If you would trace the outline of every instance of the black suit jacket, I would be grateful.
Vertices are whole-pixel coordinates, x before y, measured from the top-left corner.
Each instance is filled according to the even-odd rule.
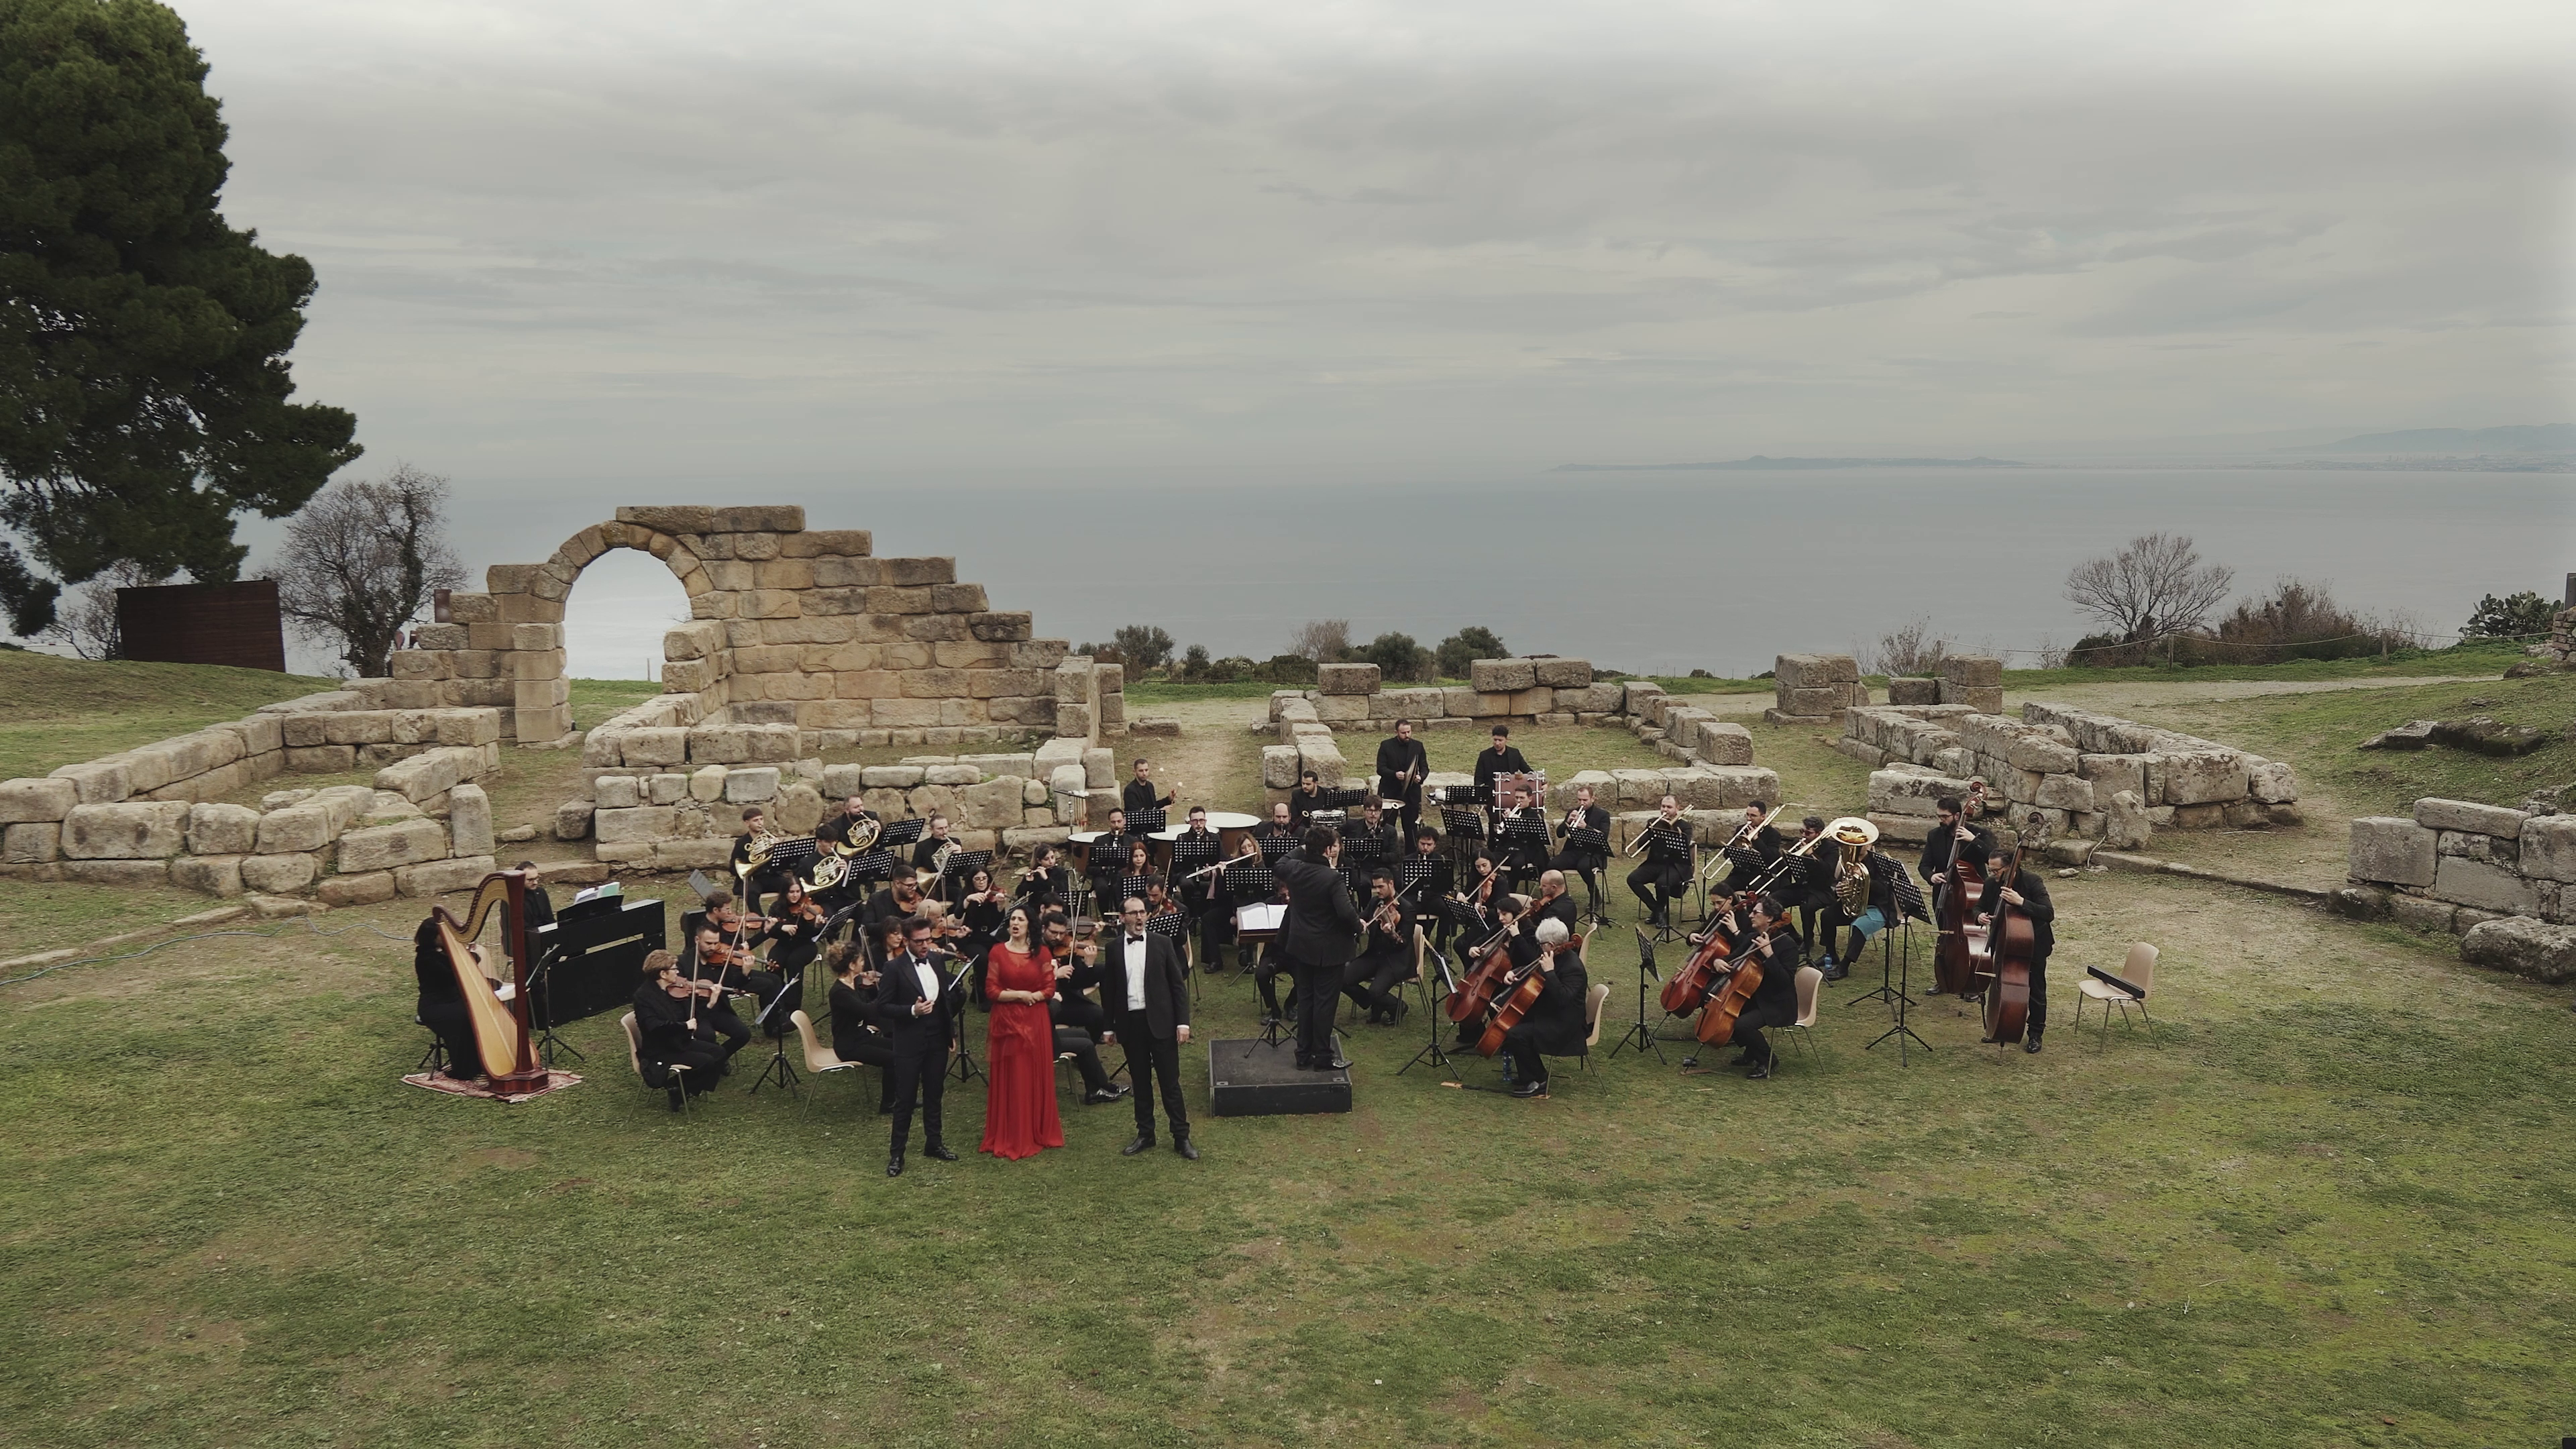
[[[1313,965],[1342,965],[1357,955],[1357,939],[1364,924],[1337,869],[1322,862],[1311,860],[1301,851],[1280,861],[1274,871],[1288,895],[1289,907],[1281,943],[1292,960]]]
[[[1421,740],[1407,740],[1391,736],[1381,742],[1376,753],[1376,771],[1381,795],[1418,804],[1424,780],[1428,773],[1427,751]],[[1413,777],[1409,783],[1397,780],[1410,769]]]
[[[1517,747],[1507,747],[1498,757],[1490,746],[1477,755],[1474,770],[1474,781],[1479,786],[1490,786],[1498,773],[1528,773],[1530,769]]]
[[[1176,795],[1171,793],[1157,793],[1158,786],[1150,781],[1139,781],[1131,777],[1122,787],[1122,807],[1131,817],[1141,809],[1156,808],[1167,808],[1176,803]]]
[[[942,990],[934,1011],[924,1016],[913,1015],[912,1006],[923,998],[911,956],[891,957],[883,969],[876,999],[868,1005],[872,1017],[896,1046],[944,1044],[954,1030],[958,992]],[[935,958],[929,964],[943,988],[949,979],[953,962]]]
[[[2044,881],[2034,872],[2023,868],[2009,885],[2024,898],[2024,905],[2007,907],[1993,886],[1981,904],[1988,912],[2004,909],[2029,917],[2033,925],[2035,954],[2043,965],[2053,951],[2054,941],[2053,929],[2054,907]]]
[[[1993,851],[1994,839],[1990,831],[1970,825],[1971,839],[1964,847],[1960,847],[1952,830],[1940,827],[1937,822],[1928,836],[1918,862],[1918,873],[1928,883],[1934,874],[1948,872],[1955,847],[1957,855],[1983,871]]]
[[[1145,978],[1143,991],[1148,1029],[1157,1040],[1175,1036],[1175,1028],[1189,1025],[1189,1000],[1185,970],[1178,950],[1169,938],[1148,934],[1145,943]],[[1127,1018],[1129,991],[1124,930],[1106,940],[1097,960],[1103,1006],[1114,1023]]]

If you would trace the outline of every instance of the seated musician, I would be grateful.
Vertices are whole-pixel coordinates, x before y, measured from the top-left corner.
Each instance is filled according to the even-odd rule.
[[[1097,959],[1097,923],[1086,920],[1071,925],[1065,935],[1067,954],[1055,957],[1054,970],[1058,999],[1049,1004],[1055,1055],[1072,1059],[1084,1084],[1083,1105],[1096,1105],[1117,1101],[1128,1095],[1129,1088],[1112,1083],[1098,1057],[1098,1044],[1109,1028],[1106,1010],[1091,994],[1103,978]]]
[[[1800,840],[1792,845],[1810,847],[1802,860],[1784,868],[1788,873],[1775,889],[1773,894],[1798,910],[1802,940],[1829,982],[1849,974],[1834,955],[1837,905],[1831,887],[1839,861],[1839,845],[1824,836],[1826,822],[1822,817],[1811,815],[1802,818]]]
[[[1304,770],[1300,775],[1298,784],[1291,792],[1286,805],[1291,826],[1301,835],[1315,810],[1323,808],[1324,793],[1321,786],[1319,773],[1313,770]]]
[[[1222,859],[1222,839],[1207,826],[1207,810],[1195,805],[1187,814],[1187,824],[1175,845],[1173,871],[1181,877],[1178,887],[1179,904],[1194,924],[1201,969],[1213,969],[1227,936],[1215,905],[1216,877],[1196,874]],[[1188,871],[1183,869],[1183,861],[1195,862]]]
[[[1254,838],[1260,843],[1265,859],[1273,860],[1297,848],[1302,832],[1293,816],[1290,803],[1283,801],[1271,804],[1269,817],[1254,833]]]
[[[1563,921],[1570,935],[1579,932],[1579,914],[1567,890],[1563,871],[1551,869],[1542,873],[1539,879],[1539,893],[1533,905],[1532,923],[1552,919]]]
[[[484,1075],[462,982],[450,962],[439,934],[437,916],[426,917],[415,933],[415,967],[417,982],[416,1018],[434,1033],[444,1050],[446,1060],[437,1073],[458,1081],[475,1081]],[[491,983],[477,971],[503,1002],[513,998],[516,986],[511,983]],[[485,958],[481,946],[468,947],[478,963]]]
[[[1658,817],[1646,826],[1647,859],[1629,874],[1625,882],[1649,912],[1649,925],[1670,927],[1670,904],[1685,891],[1692,875],[1692,828],[1682,817],[1677,797],[1667,794],[1660,798]]]
[[[770,922],[764,934],[771,947],[766,965],[748,964],[744,976],[760,1003],[763,1032],[773,1038],[783,1038],[791,1028],[788,1008],[777,1007],[778,997],[803,984],[805,971],[819,953],[826,913],[801,880],[790,879],[777,905],[780,914]]]
[[[867,808],[861,796],[853,794],[845,798],[842,812],[816,826],[815,836],[819,848],[834,848],[847,847],[855,836],[865,834],[867,825],[882,823],[877,813]],[[851,878],[851,885],[863,885],[866,880],[877,878],[872,867],[870,873],[863,876],[854,874]]]
[[[1535,934],[1521,925],[1529,904],[1527,898],[1499,891],[1493,897],[1489,917],[1495,923],[1492,930],[1470,944],[1468,957],[1461,962],[1464,970],[1471,974],[1498,943],[1505,949],[1511,969],[1518,970],[1537,960],[1540,950]],[[1462,1045],[1473,1047],[1483,1033],[1485,1022],[1479,1017],[1458,1023],[1457,1040]],[[1508,1059],[1504,1068],[1508,1079],[1513,1069]]]
[[[1177,790],[1157,796],[1156,787],[1152,780],[1150,760],[1138,756],[1132,763],[1133,776],[1122,788],[1121,797],[1124,810],[1131,813],[1148,810],[1167,809],[1177,801]]]
[[[1147,908],[1149,930],[1179,943],[1186,937],[1185,913],[1172,896],[1167,878],[1161,872],[1148,872],[1145,877],[1144,898]],[[1176,951],[1182,948],[1176,943]]]
[[[1119,897],[1119,888],[1132,855],[1131,841],[1123,809],[1111,809],[1102,832],[1089,844],[1086,855],[1086,872],[1095,906],[1100,901],[1115,902]]]
[[[1489,748],[1478,754],[1474,767],[1474,784],[1481,788],[1490,789],[1497,774],[1530,774],[1530,767],[1520,752],[1510,744],[1508,725],[1497,724],[1492,727]]]
[[[995,885],[993,871],[989,866],[978,866],[965,873],[956,912],[968,932],[964,939],[980,949],[986,949],[1003,939],[1009,898]]]
[[[1532,879],[1545,868],[1547,834],[1542,805],[1530,794],[1516,789],[1497,792],[1492,847],[1498,853],[1505,875],[1517,885]]]
[[[932,814],[922,838],[915,843],[911,863],[917,872],[935,870],[935,863],[941,847],[956,844],[950,837],[951,822],[945,814]]]
[[[1402,839],[1396,824],[1385,818],[1383,800],[1372,794],[1364,798],[1360,819],[1345,822],[1341,832],[1346,840],[1367,840],[1375,843],[1355,850],[1346,845],[1344,850],[1345,874],[1353,885],[1355,895],[1365,894],[1367,873],[1382,868],[1390,868],[1402,851]],[[1365,855],[1366,860],[1354,861],[1353,857]]]
[[[888,885],[871,896],[861,911],[861,926],[872,946],[879,940],[878,929],[887,919],[910,917],[917,914],[924,901],[917,874],[907,869],[898,874]]]
[[[1212,972],[1222,967],[1221,947],[1235,942],[1238,910],[1243,906],[1276,897],[1275,888],[1268,896],[1254,890],[1249,871],[1262,863],[1263,857],[1256,839],[1248,833],[1238,838],[1233,855],[1224,858],[1225,868],[1206,878],[1209,905],[1202,919],[1202,954],[1200,970]],[[1250,969],[1252,962],[1238,953],[1237,969]]]
[[[743,832],[734,839],[730,859],[735,877],[740,882],[745,902],[756,910],[765,897],[785,892],[790,876],[788,871],[767,863],[756,867],[749,863],[753,839],[769,834],[764,811],[759,805],[744,808],[741,817]]]
[[[1017,883],[1013,897],[1042,912],[1065,906],[1071,893],[1070,872],[1060,863],[1061,853],[1054,844],[1039,844],[1033,852],[1031,865]]]
[[[1512,1057],[1513,1096],[1526,1099],[1547,1096],[1549,1081],[1544,1055],[1578,1055],[1584,1051],[1589,1025],[1586,1019],[1589,979],[1564,921],[1550,919],[1539,921],[1532,935],[1539,971],[1546,982],[1536,1003],[1504,1036],[1504,1050]]]
[[[1370,876],[1371,899],[1365,909],[1367,925],[1360,953],[1343,967],[1342,986],[1346,995],[1366,1009],[1369,1024],[1398,1025],[1410,1007],[1401,994],[1401,986],[1413,973],[1413,912],[1400,900],[1392,872],[1381,868]]]
[[[685,1096],[709,1092],[728,1071],[730,1051],[718,1044],[704,1011],[717,993],[714,983],[702,979],[693,983],[679,971],[675,957],[666,950],[648,953],[642,965],[644,978],[631,999],[640,1039],[637,1053],[647,1086],[666,1089],[672,1111],[681,1111]]]
[[[1767,803],[1757,799],[1746,806],[1743,825],[1737,829],[1725,848],[1725,856],[1733,864],[1732,879],[1744,882],[1778,859],[1785,847],[1785,841],[1776,828],[1765,823],[1771,811]]]
[[[1412,859],[1417,870],[1426,872],[1415,886],[1403,886],[1404,873],[1399,871],[1399,894],[1414,906],[1418,919],[1429,931],[1434,944],[1445,948],[1454,926],[1436,909],[1436,902],[1453,893],[1456,882],[1456,866],[1442,851],[1442,841],[1435,827],[1421,826],[1411,833]]]
[[[1774,897],[1758,898],[1749,909],[1750,933],[1736,960],[1758,960],[1762,975],[1752,997],[1737,1018],[1731,1038],[1740,1049],[1732,1064],[1746,1067],[1749,1080],[1768,1079],[1776,1060],[1774,1049],[1764,1036],[1765,1029],[1791,1025],[1797,1020],[1796,973],[1802,962],[1802,945],[1796,930],[1786,921],[1786,910]],[[1768,940],[1768,954],[1759,951],[1756,943]]]
[[[1575,802],[1554,832],[1565,848],[1550,858],[1549,865],[1554,870],[1575,872],[1584,883],[1597,912],[1602,892],[1601,874],[1608,866],[1607,839],[1611,823],[1610,811],[1597,804],[1591,785],[1576,786]],[[1598,843],[1587,848],[1577,848],[1571,836],[1578,829],[1596,832],[1600,838]]]
[[[1838,964],[1845,975],[1870,941],[1901,920],[1895,882],[1902,874],[1901,867],[1875,849],[1875,831],[1865,832],[1846,825],[1836,839],[1841,854],[1837,874],[1837,913],[1848,920],[1849,935]],[[1852,883],[1864,872],[1868,878],[1865,893],[1853,891]],[[1858,898],[1860,908],[1855,913],[1852,899],[1844,898],[1847,892]]]
[[[699,1021],[724,1038],[723,1056],[728,1059],[748,1044],[752,1033],[731,1005],[731,993],[749,991],[742,963],[751,959],[748,952],[737,953],[713,922],[702,923],[693,940],[687,976],[695,977],[708,1001],[695,1013]]]
[[[832,1052],[839,1060],[875,1066],[881,1071],[880,1116],[892,1111],[892,1044],[870,1018],[882,980],[865,943],[853,940],[834,943],[825,956],[835,980],[829,994]],[[877,947],[888,956],[902,951],[902,922],[887,923],[894,942],[889,952],[881,934]]]
[[[1489,850],[1479,848],[1469,861],[1465,879],[1454,896],[1476,914],[1479,925],[1466,933],[1471,941],[1490,933],[1499,923],[1496,907],[1510,895],[1496,858]]]
[[[2015,913],[2029,918],[2034,938],[2023,1046],[2026,1052],[2039,1053],[2047,1015],[2046,967],[2054,946],[2054,907],[2043,878],[2025,865],[2009,881],[1992,883],[1980,905],[1979,920],[1992,924],[1996,898]],[[2027,841],[2042,837],[2050,827],[2047,817],[2034,810],[2027,819],[2022,838]]]
[[[524,930],[532,933],[539,928],[554,923],[555,913],[550,897],[543,888],[540,867],[532,860],[521,860],[516,867],[523,875],[527,919]]]

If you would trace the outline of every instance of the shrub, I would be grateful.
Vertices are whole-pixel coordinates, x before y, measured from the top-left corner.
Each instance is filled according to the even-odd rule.
[[[2388,646],[2405,644],[2390,631],[2339,606],[2324,585],[2287,577],[2276,582],[2270,595],[2242,600],[2218,625],[2217,637],[2222,649],[2189,650],[2190,641],[2183,641],[2187,652],[2218,662],[2275,663],[2291,659],[2331,659],[2376,654]]]
[[[1387,632],[1379,635],[1367,645],[1348,651],[1344,657],[1353,662],[1372,663],[1379,667],[1384,680],[1390,682],[1417,682],[1433,678],[1436,661],[1431,651],[1423,648],[1411,636],[1398,632]]]
[[[1298,653],[1288,653],[1274,656],[1258,667],[1256,677],[1281,686],[1313,685],[1319,677],[1317,661]]]
[[[1481,658],[1493,659],[1510,657],[1502,640],[1490,630],[1480,626],[1468,626],[1443,640],[1436,648],[1436,666],[1440,677],[1458,679],[1467,678],[1472,661]]]
[[[2481,599],[2461,632],[2466,637],[2501,638],[2548,633],[2559,607],[2557,603],[2535,592],[2526,590],[2501,598],[2491,594]]]

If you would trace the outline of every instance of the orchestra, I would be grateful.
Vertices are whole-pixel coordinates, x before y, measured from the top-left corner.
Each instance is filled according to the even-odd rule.
[[[1626,881],[1652,926],[1672,930],[1695,885],[1707,891],[1682,969],[1659,987],[1669,1017],[1698,1019],[1701,1045],[1728,1044],[1748,1080],[1772,1078],[1778,1061],[1770,1034],[1798,1020],[1798,971],[1810,958],[1829,981],[1907,921],[1935,922],[1970,968],[1955,994],[1987,1001],[1988,1041],[2041,1051],[2056,911],[2044,878],[2023,857],[2048,820],[1990,829],[1984,782],[1942,797],[1911,872],[1879,844],[1879,827],[1859,816],[1804,816],[1792,841],[1774,826],[1786,809],[1758,799],[1714,822],[1667,793],[1614,849],[1614,818],[1585,783],[1553,822],[1544,812],[1545,782],[1499,725],[1474,762],[1477,791],[1428,789],[1430,758],[1409,720],[1380,744],[1369,791],[1329,788],[1309,769],[1253,829],[1211,829],[1209,807],[1189,805],[1184,829],[1161,829],[1162,814],[1182,802],[1141,757],[1099,832],[1079,839],[1072,864],[1053,840],[994,858],[998,832],[957,832],[945,814],[887,824],[854,793],[806,838],[773,830],[767,808],[744,808],[728,859],[732,878],[686,918],[681,952],[652,951],[632,998],[639,1068],[674,1107],[714,1089],[755,1030],[733,1003],[752,996],[761,1033],[783,1038],[792,1006],[821,992],[837,1057],[879,1070],[892,1176],[903,1172],[915,1115],[929,1156],[947,1162],[942,1092],[968,1003],[987,997],[986,957],[1006,938],[1027,942],[1018,914],[1040,924],[1014,969],[1043,963],[1050,990],[1006,993],[1011,1005],[1044,1002],[1056,1062],[1071,1061],[1087,1106],[1139,1096],[1139,1143],[1155,1141],[1148,1084],[1111,1081],[1100,1052],[1130,1030],[1129,1062],[1155,1074],[1174,1139],[1189,1141],[1174,1073],[1191,1001],[1216,978],[1233,943],[1268,1027],[1294,1016],[1299,1067],[1348,1070],[1330,1027],[1337,1002],[1348,998],[1371,1026],[1402,1026],[1417,985],[1428,1003],[1449,994],[1457,1044],[1497,1059],[1514,1097],[1548,1095],[1547,1057],[1581,1052],[1590,1030],[1581,932],[1598,914],[1612,858],[1633,859]],[[465,1030],[452,979],[420,946],[418,1014],[467,1072]],[[1478,816],[1450,809],[1454,843],[1420,817],[1425,800],[1487,805],[1490,833],[1477,837]],[[1236,939],[1241,911],[1265,902],[1287,906],[1285,922]],[[1592,910],[1578,910],[1568,883],[1583,880]],[[1297,979],[1284,1005],[1275,980],[1286,969]],[[1117,913],[1107,936],[1090,913]]]

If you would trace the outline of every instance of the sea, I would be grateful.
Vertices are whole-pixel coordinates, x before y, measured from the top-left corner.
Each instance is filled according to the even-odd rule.
[[[2340,603],[2446,641],[2484,594],[2532,590],[2558,598],[2576,564],[2576,475],[2494,472],[2036,466],[1546,473],[1346,479],[1288,470],[1125,477],[893,480],[456,480],[455,541],[471,565],[534,562],[621,502],[796,502],[812,527],[873,529],[878,555],[953,555],[960,580],[985,584],[993,608],[1032,610],[1039,636],[1105,642],[1121,624],[1152,624],[1219,657],[1281,654],[1306,620],[1345,619],[1354,642],[1401,631],[1427,647],[1468,624],[1491,628],[1513,652],[1576,656],[1631,673],[1753,675],[1781,652],[1869,652],[1886,633],[1918,619],[1954,650],[1994,652],[2025,668],[2094,627],[2062,597],[2067,571],[2146,532],[2187,534],[2207,561],[2232,567],[2240,595],[2291,577],[2326,584]],[[617,552],[590,567],[569,599],[566,640],[575,677],[654,678],[663,630],[687,613],[677,582],[645,555]]]

